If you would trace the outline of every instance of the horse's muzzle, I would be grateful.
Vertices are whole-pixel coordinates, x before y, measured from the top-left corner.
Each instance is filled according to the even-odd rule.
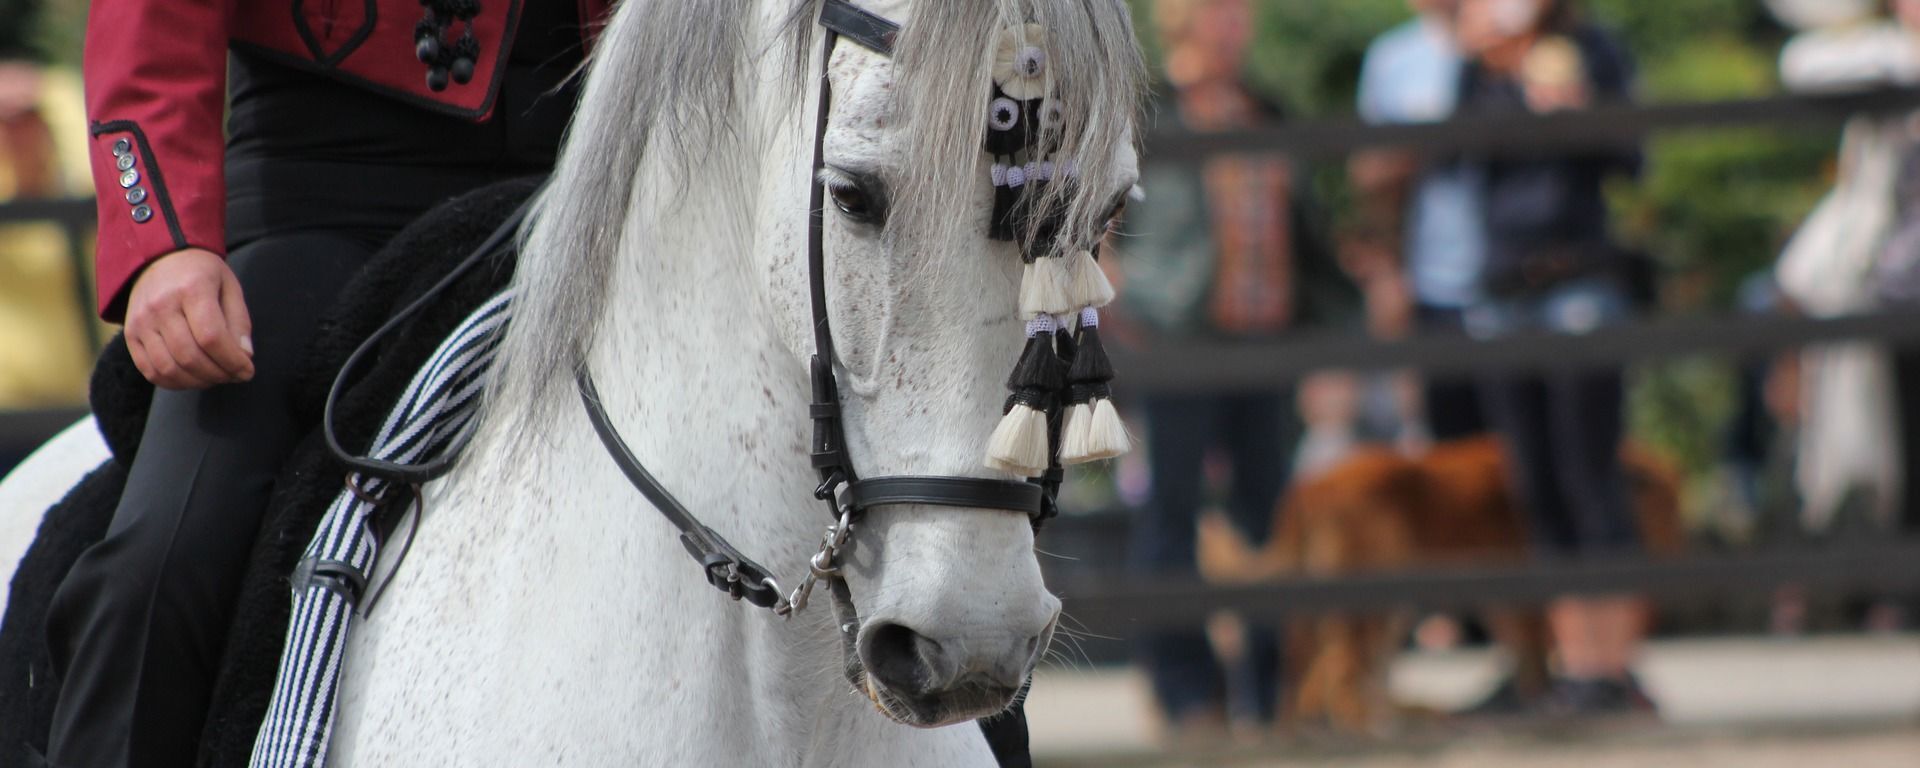
[[[1006,708],[1023,687],[1051,638],[1055,624],[1050,621],[1040,633],[1022,638],[992,640],[965,638],[933,639],[899,623],[877,622],[861,629],[857,652],[868,677],[869,694],[884,714],[903,723],[920,727],[937,727],[994,714]]]

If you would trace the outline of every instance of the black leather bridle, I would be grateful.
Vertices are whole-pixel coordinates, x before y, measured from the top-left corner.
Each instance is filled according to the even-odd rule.
[[[833,368],[835,358],[826,298],[824,239],[824,186],[817,177],[824,166],[823,148],[831,101],[828,66],[836,41],[842,37],[883,55],[891,55],[899,25],[841,0],[825,0],[818,21],[825,28],[812,162],[808,265],[815,351],[810,366],[812,401],[808,409],[815,428],[809,457],[820,479],[813,495],[826,504],[833,522],[801,583],[787,596],[767,569],[742,554],[721,535],[700,522],[631,453],[608,418],[585,361],[576,367],[576,382],[590,421],[612,458],[635,487],[680,531],[683,545],[703,569],[709,583],[733,596],[786,617],[804,608],[815,582],[826,578],[839,585],[838,556],[850,540],[854,525],[872,508],[902,505],[930,505],[1024,513],[1036,527],[1056,513],[1055,501],[1063,473],[1056,465],[1038,479],[1015,481],[953,476],[894,476],[863,478],[855,470],[845,442],[838,386]],[[844,588],[835,588],[836,595],[845,599]]]

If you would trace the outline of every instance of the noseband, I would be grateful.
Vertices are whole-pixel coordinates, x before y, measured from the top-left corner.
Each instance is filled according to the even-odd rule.
[[[700,522],[633,456],[610,421],[585,362],[577,367],[576,380],[588,417],[604,446],[631,483],[680,531],[682,544],[703,569],[709,583],[732,596],[786,617],[805,608],[816,582],[839,579],[839,557],[850,541],[854,528],[868,510],[886,506],[923,505],[1018,512],[1028,516],[1036,528],[1057,512],[1055,501],[1064,473],[1056,463],[1034,480],[1014,481],[955,476],[890,476],[863,478],[855,470],[845,440],[839,391],[833,368],[835,357],[826,298],[824,239],[824,184],[817,178],[824,165],[823,147],[832,100],[827,68],[836,42],[842,37],[882,55],[891,55],[899,25],[840,0],[826,0],[818,21],[825,29],[813,150],[808,252],[808,265],[815,350],[810,365],[812,400],[808,410],[815,427],[809,455],[820,480],[812,495],[826,504],[832,523],[803,580],[787,595],[766,568],[746,557],[718,533]]]

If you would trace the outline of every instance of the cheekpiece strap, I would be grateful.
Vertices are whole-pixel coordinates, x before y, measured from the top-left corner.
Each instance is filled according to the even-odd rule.
[[[820,25],[877,53],[890,55],[900,29],[899,25],[842,0],[826,0],[821,10]]]

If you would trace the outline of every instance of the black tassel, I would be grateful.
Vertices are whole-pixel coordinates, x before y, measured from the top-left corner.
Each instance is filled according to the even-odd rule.
[[[1055,334],[1050,331],[1042,331],[1030,337],[1017,364],[1008,381],[1008,387],[1016,391],[1029,390],[1049,393],[1059,390],[1066,385],[1068,374],[1067,366],[1055,352],[1054,343]]]
[[[1095,385],[1083,384],[1073,384],[1067,388],[1064,404],[1068,406],[1084,405],[1090,402],[1095,396]]]
[[[1003,403],[1002,415],[1011,412],[1016,405],[1023,405],[1034,410],[1044,412],[1052,410],[1054,397],[1051,393],[1036,389],[1019,389],[1011,393]]]
[[[1069,370],[1068,379],[1072,379],[1071,371],[1078,358],[1078,349],[1079,345],[1072,334],[1068,332],[1057,332],[1055,336],[1056,355]]]
[[[1076,353],[1067,378],[1075,384],[1102,383],[1111,381],[1115,374],[1098,332],[1097,326],[1090,326],[1080,329]]]

